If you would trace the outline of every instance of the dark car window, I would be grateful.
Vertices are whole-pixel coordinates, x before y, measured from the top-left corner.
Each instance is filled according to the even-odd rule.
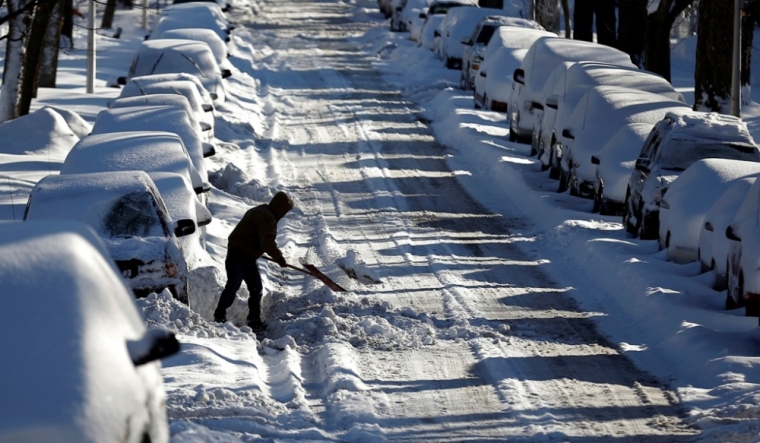
[[[659,160],[659,167],[666,170],[683,171],[697,161],[706,158],[715,158],[735,160],[756,161],[760,160],[755,149],[749,146],[731,144],[718,142],[708,143],[696,143],[692,140],[685,141],[679,140],[671,140],[663,150]]]
[[[158,214],[156,203],[152,193],[141,191],[131,193],[119,199],[110,209],[104,218],[104,232],[111,237],[120,238],[127,238],[137,236],[145,237],[152,236],[165,236],[165,231],[162,222]]]
[[[486,25],[481,28],[479,35],[474,43],[487,45],[494,34],[497,27],[490,25]]]

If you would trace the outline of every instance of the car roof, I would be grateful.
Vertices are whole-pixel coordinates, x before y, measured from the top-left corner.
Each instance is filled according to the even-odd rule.
[[[130,408],[141,407],[136,402],[145,383],[134,367],[127,349],[127,340],[138,340],[145,332],[145,326],[131,295],[102,244],[92,230],[84,224],[67,221],[0,223],[0,277],[5,315],[0,324],[0,350],[6,359],[0,384],[3,394],[0,398],[0,435],[11,435],[17,432],[32,437],[42,429],[54,430],[62,441],[98,442],[105,435],[118,435]],[[116,407],[125,411],[123,417],[113,417]],[[154,367],[154,377],[160,377],[158,369]],[[30,314],[37,326],[30,324]]]
[[[119,132],[100,134],[93,134],[84,138],[73,147],[61,167],[61,174],[71,174],[95,172],[143,170],[147,172],[156,171],[174,172],[181,175],[193,183],[193,187],[203,187],[203,181],[190,160],[180,138],[175,134],[167,132],[150,131],[134,132]]]
[[[134,87],[140,88],[144,88],[150,85],[157,85],[161,83],[180,81],[188,81],[195,85],[196,89],[201,96],[204,102],[211,103],[212,99],[209,92],[198,77],[192,74],[186,73],[163,73],[159,74],[155,74],[132,77],[125,86],[125,89],[129,88],[131,83],[135,83]]]
[[[711,112],[701,112],[695,111],[687,113],[668,113],[665,118],[673,122],[672,129],[666,137],[681,140],[692,140],[697,141],[706,139],[711,140],[720,140],[725,142],[756,145],[745,123],[739,117]]]
[[[197,225],[201,216],[211,219],[211,213],[199,202],[191,185],[186,178],[178,174],[167,172],[149,172],[148,174],[154,182],[160,193],[172,220],[192,219]],[[202,210],[203,214],[199,214]]]

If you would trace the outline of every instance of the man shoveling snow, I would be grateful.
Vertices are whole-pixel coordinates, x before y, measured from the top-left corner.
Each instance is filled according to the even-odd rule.
[[[277,229],[277,222],[293,208],[294,204],[290,197],[284,192],[280,191],[276,193],[268,204],[263,204],[248,210],[233,230],[228,239],[228,251],[225,263],[227,282],[214,313],[214,320],[221,323],[226,322],[226,311],[232,304],[243,281],[245,281],[249,291],[247,325],[255,332],[260,332],[266,329],[266,325],[261,321],[260,314],[263,286],[258,266],[257,259],[266,253],[281,267],[286,268],[288,264],[276,243]]]

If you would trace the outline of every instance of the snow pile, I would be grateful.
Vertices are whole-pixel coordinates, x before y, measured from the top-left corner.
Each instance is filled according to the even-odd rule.
[[[229,162],[222,170],[210,174],[209,178],[212,184],[228,193],[257,202],[268,202],[277,191],[274,187],[263,185],[260,181],[253,178],[247,173],[239,167]]]
[[[376,273],[367,267],[366,263],[360,258],[356,251],[350,249],[346,251],[345,257],[336,261],[336,264],[351,278],[365,284],[377,284],[382,283]]]
[[[72,129],[62,115],[52,108],[46,107],[29,114],[0,124],[0,153],[21,155],[32,154],[44,155],[52,161],[62,162],[68,152],[80,138]],[[72,120],[76,120],[73,112],[66,113]],[[76,123],[78,132],[81,128]]]

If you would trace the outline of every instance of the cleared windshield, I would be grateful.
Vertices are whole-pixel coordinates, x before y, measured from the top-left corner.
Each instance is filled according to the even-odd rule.
[[[104,218],[104,232],[111,237],[118,238],[127,238],[137,236],[144,237],[165,235],[162,223],[158,215],[156,203],[152,195],[147,192],[134,192],[119,199],[110,209]]]

